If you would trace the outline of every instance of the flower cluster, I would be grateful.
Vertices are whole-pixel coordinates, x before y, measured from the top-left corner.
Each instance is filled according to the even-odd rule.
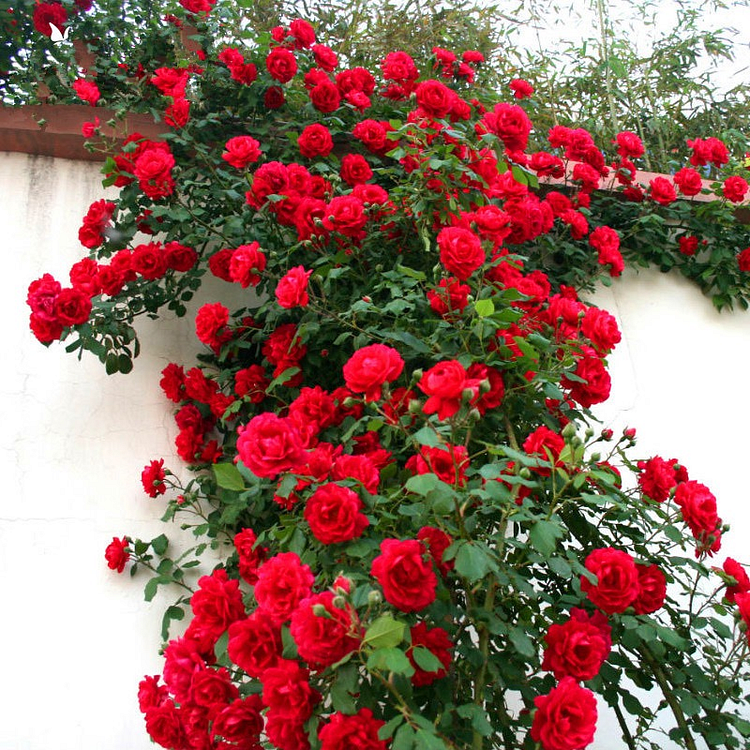
[[[111,372],[128,369],[136,348],[133,318],[167,307],[181,315],[207,272],[242,294],[243,308],[232,314],[225,299],[204,303],[195,316],[195,335],[206,347],[198,366],[166,365],[159,385],[176,408],[176,452],[194,472],[185,485],[155,459],[140,474],[144,492],[203,540],[177,560],[169,559],[165,536],[148,542],[113,539],[105,558],[120,573],[128,562],[154,570],[146,596],[171,580],[192,591],[167,611],[163,674],[144,678],[137,697],[151,739],[171,750],[274,747],[283,750],[404,747],[459,748],[539,743],[543,750],[579,750],[592,742],[597,720],[595,689],[618,705],[633,706],[624,677],[643,683],[641,664],[664,661],[686,685],[703,668],[693,653],[708,653],[692,612],[674,609],[666,588],[689,591],[724,532],[713,495],[674,460],[627,458],[635,434],[594,436],[589,409],[610,396],[607,358],[622,338],[614,316],[585,302],[554,255],[559,245],[570,249],[579,279],[619,277],[625,267],[623,233],[601,218],[598,190],[612,173],[629,199],[654,212],[702,189],[688,167],[671,180],[655,177],[645,193],[634,178],[645,147],[632,131],[618,134],[611,162],[584,128],[553,127],[542,151],[532,147],[533,124],[523,105],[534,87],[522,78],[510,81],[510,103],[481,88],[482,54],[436,48],[425,66],[401,50],[388,53],[377,68],[349,67],[299,18],[243,46],[207,43],[201,62],[144,71],[141,85],[161,100],[170,132],[155,141],[133,132],[106,163],[107,183],[121,188],[117,200],[94,203],[78,234],[91,255],[73,266],[66,290],[48,273],[31,284],[28,295],[33,333],[44,343],[75,336],[73,344],[97,352]],[[750,588],[736,563],[723,570],[741,621],[750,619]],[[181,2],[197,23],[209,23],[214,2]],[[211,572],[191,578],[209,544],[223,556]],[[696,161],[723,159],[718,143],[692,142]],[[724,182],[724,198],[740,201],[747,186],[731,177]],[[188,611],[184,634],[168,640],[168,623]],[[620,477],[625,469],[638,470],[639,493]],[[690,543],[698,556],[694,569],[684,564],[683,549]],[[512,710],[505,691],[519,694],[524,711]],[[691,534],[674,529],[678,513]],[[676,648],[667,660],[663,641]]]

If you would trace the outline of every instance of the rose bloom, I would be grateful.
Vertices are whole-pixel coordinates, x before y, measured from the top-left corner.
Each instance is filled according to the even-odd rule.
[[[232,253],[229,262],[229,275],[231,280],[245,288],[251,285],[256,286],[261,280],[260,272],[265,270],[267,261],[266,257],[262,251],[258,242],[255,241],[249,244],[239,246]]]
[[[72,288],[62,288],[60,292],[56,296],[54,302],[54,315],[55,321],[65,327],[83,324],[87,321],[92,309],[92,304],[89,296],[81,290],[74,287]]]
[[[701,192],[703,185],[703,181],[699,173],[694,169],[686,167],[681,169],[673,176],[673,180],[682,194],[689,197],[697,195]]]
[[[260,566],[266,558],[267,549],[257,545],[257,537],[254,531],[250,528],[245,528],[234,536],[233,542],[238,555],[238,565],[240,576],[252,586],[257,582],[257,574]]]
[[[297,63],[294,54],[289,50],[282,47],[276,47],[270,52],[266,58],[266,67],[271,77],[281,83],[285,83],[291,80],[297,72]]]
[[[181,747],[185,745],[186,739],[179,712],[173,701],[169,700],[159,706],[147,709],[145,715],[146,731],[154,742],[166,748]]]
[[[228,578],[226,570],[219,568],[210,575],[202,576],[198,582],[198,589],[191,598],[190,602],[194,617],[190,627],[213,643],[225,632],[232,622],[241,619],[245,616],[245,612],[238,580]]]
[[[657,502],[664,502],[669,496],[670,492],[677,484],[678,480],[674,467],[677,462],[674,458],[667,462],[659,456],[655,456],[647,461],[638,461],[638,468],[641,472],[638,478],[639,485],[644,495]]]
[[[360,497],[352,489],[333,483],[320,485],[307,501],[304,512],[304,516],[314,537],[324,544],[342,543],[360,537],[364,530],[369,524],[367,517],[361,512],[364,506]]]
[[[581,750],[593,742],[597,719],[597,704],[595,696],[590,690],[580,687],[573,677],[566,676],[545,696],[539,696],[533,700],[536,708],[530,733],[532,740],[541,744],[542,750]]]
[[[440,82],[433,79],[420,82],[416,88],[416,98],[417,104],[422,111],[429,116],[437,119],[441,119],[446,117],[452,109],[457,98],[456,93]]]
[[[649,565],[637,564],[639,584],[639,592],[633,604],[636,614],[640,615],[653,613],[663,606],[666,596],[666,576],[656,564]]]
[[[515,98],[521,100],[529,97],[535,92],[533,87],[527,80],[517,78],[510,81],[509,86]]]
[[[331,81],[323,81],[310,89],[309,96],[314,108],[323,113],[330,113],[336,110],[340,106],[341,100],[341,95],[337,86]]]
[[[269,707],[271,713],[290,722],[299,723],[306,721],[312,714],[314,706],[321,698],[320,693],[309,685],[309,671],[303,668],[295,661],[285,659],[281,661],[277,667],[271,668],[264,673],[262,698],[264,704]]]
[[[724,181],[722,188],[723,196],[733,203],[738,203],[743,201],[748,190],[748,184],[742,177],[736,176],[731,176]]]
[[[537,456],[544,461],[557,465],[560,454],[564,446],[564,440],[562,436],[543,425],[541,425],[529,434],[523,444],[523,450],[531,456]],[[546,467],[534,467],[534,471],[543,476],[549,476],[551,470]]]
[[[453,541],[452,537],[440,529],[434,527],[426,526],[421,528],[417,534],[417,539],[425,544],[439,572],[444,576],[448,574],[454,567],[454,560],[444,562],[443,559],[444,554]]]
[[[678,485],[674,496],[675,502],[681,509],[684,520],[687,524],[696,539],[703,543],[709,536],[720,537],[721,520],[718,516],[716,499],[708,487],[694,480],[689,480]]]
[[[242,669],[251,677],[262,680],[264,674],[267,669],[277,666],[282,659],[282,640],[280,626],[272,623],[267,615],[260,609],[252,613],[249,617],[235,621],[229,627],[228,634],[227,653],[232,662]]]
[[[251,163],[255,162],[261,157],[260,144],[256,139],[249,136],[237,136],[226,141],[225,151],[222,155],[222,159],[232,166],[241,169],[246,167]]]
[[[722,566],[725,573],[735,579],[736,583],[732,585],[728,585],[725,594],[725,598],[729,603],[734,603],[736,595],[750,593],[750,578],[742,565],[732,558],[727,558]]]
[[[113,538],[111,543],[107,547],[105,551],[105,558],[110,569],[115,570],[119,573],[123,572],[126,563],[130,556],[127,550],[129,539],[125,536],[121,539]]]
[[[737,259],[739,270],[745,272],[750,272],[750,248],[746,248],[741,252],[737,255]]]
[[[333,141],[329,129],[325,126],[319,123],[315,123],[304,128],[298,139],[297,144],[302,156],[309,158],[314,158],[320,156],[328,156],[333,148]]]
[[[260,569],[258,575],[258,581],[255,586],[255,596],[259,609],[275,625],[280,625],[288,620],[292,613],[302,600],[310,596],[314,582],[314,577],[309,566],[302,563],[298,555],[292,552],[278,554],[266,561]]]
[[[611,389],[611,378],[602,359],[596,355],[593,349],[585,347],[576,365],[575,375],[582,380],[571,380],[563,375],[561,382],[564,387],[568,388],[570,397],[582,406],[588,408],[593,405],[605,401],[609,397]]]
[[[371,573],[381,586],[386,600],[390,604],[404,612],[417,612],[429,606],[435,599],[437,579],[430,563],[425,562],[424,557],[426,550],[423,544],[415,539],[408,540],[384,539],[380,546],[381,554],[372,561]]]
[[[291,309],[295,307],[306,307],[309,303],[309,296],[307,290],[309,279],[313,270],[307,270],[301,265],[289,270],[285,276],[281,278],[275,290],[275,295],[279,305],[283,308],[287,309]]]
[[[706,139],[697,138],[692,140],[687,140],[687,146],[693,150],[689,162],[695,166],[704,166],[712,162],[716,167],[720,167],[724,164],[728,162],[729,155],[725,143],[714,137],[710,137]]]
[[[33,15],[33,25],[38,32],[48,37],[52,34],[50,24],[55,25],[62,33],[64,30],[64,25],[67,19],[67,12],[60,2],[51,2],[49,3],[37,3],[34,8]]]
[[[469,465],[467,449],[463,446],[454,446],[448,445],[448,449],[434,447],[422,446],[419,453],[407,460],[405,467],[417,475],[433,473],[442,481],[448,484],[463,486],[466,481],[465,472]]]
[[[372,178],[373,174],[372,170],[365,157],[360,154],[350,154],[345,155],[342,159],[340,173],[343,180],[352,187],[356,185],[363,184]]]
[[[488,131],[497,135],[503,142],[506,149],[510,151],[523,152],[526,148],[532,127],[532,123],[521,106],[504,103],[498,103],[492,111],[487,113],[480,122],[480,126]]]
[[[670,204],[676,200],[676,194],[672,183],[664,177],[654,177],[649,184],[649,195],[651,199],[660,204],[665,206]]]
[[[350,194],[334,197],[327,206],[327,214],[323,221],[324,227],[329,231],[334,231],[348,237],[364,236],[363,229],[367,223],[368,217],[364,210],[364,203],[358,198]]]
[[[343,368],[343,375],[347,387],[354,393],[363,393],[367,402],[381,399],[382,387],[385,383],[396,380],[404,369],[404,361],[398,351],[391,347],[381,344],[372,344],[357,350],[346,363]]]
[[[227,743],[232,743],[231,747],[239,748],[244,746],[249,747],[258,746],[263,726],[263,719],[261,712],[263,708],[262,701],[259,695],[252,695],[239,700],[235,700],[221,710],[215,718],[211,727],[211,736],[216,747],[220,747],[222,743],[218,740],[219,736]]]
[[[163,467],[164,463],[164,459],[157,460],[153,460],[142,470],[141,479],[144,490],[150,497],[154,498],[165,493],[167,488],[164,482],[166,475]]]
[[[441,230],[437,237],[437,241],[440,252],[440,260],[444,267],[461,281],[467,280],[472,273],[482,266],[486,259],[479,237],[468,229],[460,227],[446,227]]]
[[[415,671],[411,678],[412,684],[417,687],[423,687],[431,684],[435,681],[446,676],[451,663],[451,653],[453,649],[453,644],[447,632],[441,627],[428,628],[425,622],[420,621],[410,629],[411,647],[407,651],[407,655]],[[426,671],[420,668],[413,655],[413,650],[418,647],[427,648],[440,662],[443,666],[436,671]]]
[[[688,257],[695,255],[699,244],[699,238],[694,235],[683,235],[678,238],[679,249],[680,253]]]
[[[630,131],[622,131],[616,135],[617,151],[619,156],[623,158],[636,158],[642,156],[645,151],[643,144],[638,135]]]
[[[73,87],[76,93],[81,100],[88,103],[92,106],[95,106],[99,100],[101,95],[97,85],[93,82],[82,79],[78,79],[73,83]]]
[[[279,417],[275,413],[265,412],[254,417],[244,428],[240,428],[237,443],[238,456],[244,465],[258,477],[274,479],[282,472],[291,470],[303,460],[304,452],[301,437],[297,428],[290,419]]]
[[[608,656],[611,649],[610,628],[601,612],[597,612],[590,618],[583,609],[574,609],[569,620],[562,624],[552,624],[544,638],[546,644],[542,668],[552,672],[558,681],[567,675],[581,681],[593,679],[599,672],[601,666]],[[597,619],[597,615],[602,618],[603,622]]]
[[[335,52],[328,46],[320,44],[314,44],[312,47],[312,51],[315,59],[316,65],[324,71],[331,72],[335,69],[338,63],[338,58]]]
[[[466,307],[468,303],[468,296],[471,291],[469,286],[460,283],[458,279],[452,277],[447,279],[442,279],[436,289],[432,289],[427,292],[427,297],[431,308],[435,313],[444,317],[449,318],[455,313],[461,313]]]
[[[417,386],[429,397],[422,408],[426,414],[437,413],[440,420],[444,420],[456,414],[460,410],[464,388],[472,388],[476,394],[479,384],[467,380],[467,373],[463,366],[456,360],[450,360],[437,364],[424,373]]]
[[[266,91],[264,95],[264,106],[269,109],[279,109],[285,102],[285,96],[283,90],[277,86],[271,86]]]
[[[593,604],[609,614],[624,612],[635,600],[639,592],[639,578],[635,562],[628,553],[609,547],[593,550],[586,559],[585,568],[597,577],[597,584],[592,583],[586,576],[581,576],[581,587]]]
[[[581,333],[590,340],[599,353],[609,353],[622,338],[615,318],[606,311],[598,308],[591,307],[587,309],[581,324]]]
[[[371,709],[363,708],[353,715],[347,715],[337,712],[332,714],[327,721],[318,731],[318,735],[321,742],[321,750],[383,750],[387,750],[388,741],[379,739],[379,730],[386,722],[374,718]]]
[[[227,329],[229,317],[229,310],[222,303],[205,303],[199,310],[196,316],[196,336],[203,343],[218,352],[222,344],[231,338],[232,332]]]
[[[331,591],[326,591],[303,599],[292,614],[289,630],[297,646],[299,657],[316,669],[332,665],[359,648],[361,637],[358,626],[354,619],[354,611],[349,604],[344,608],[336,607],[333,603],[335,594]],[[327,614],[318,614],[314,611],[322,606]]]
[[[176,98],[174,102],[165,109],[164,116],[164,120],[170,127],[179,128],[183,127],[189,122],[190,101],[185,98]]]

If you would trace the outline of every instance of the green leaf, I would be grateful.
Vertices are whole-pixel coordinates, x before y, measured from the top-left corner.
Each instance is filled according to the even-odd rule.
[[[396,646],[403,641],[406,626],[405,623],[396,620],[389,614],[384,614],[375,620],[368,628],[365,634],[364,643],[369,645],[376,649],[385,648],[391,648]]]
[[[444,668],[443,665],[436,655],[434,654],[428,649],[422,646],[413,647],[412,656],[414,660],[421,669],[427,672],[437,673]]]
[[[535,645],[526,633],[521,627],[514,627],[509,630],[509,638],[516,651],[520,654],[527,657],[532,657],[536,656],[537,652]]]
[[[428,750],[446,750],[446,746],[443,740],[435,735],[432,731],[420,728],[416,733],[416,739],[420,748],[425,748]]]
[[[478,316],[481,317],[488,317],[492,315],[495,311],[495,307],[494,302],[490,299],[482,299],[476,301],[474,306]]]
[[[394,736],[391,750],[411,750],[414,748],[415,738],[415,733],[409,724],[403,724],[397,731]]]
[[[430,447],[436,447],[444,444],[443,443],[439,435],[434,429],[429,426],[424,426],[413,435],[413,438],[423,445]]]
[[[368,658],[367,663],[367,669],[371,671],[390,672],[397,674],[402,674],[410,678],[414,673],[414,668],[405,653],[399,649],[395,648],[381,648],[372,652]]]
[[[231,463],[219,463],[213,465],[213,472],[218,486],[222,488],[239,492],[245,490],[245,482],[235,464]]]
[[[151,542],[151,546],[154,551],[157,555],[164,555],[167,549],[168,545],[168,538],[163,533],[155,538]]]
[[[397,715],[389,721],[378,730],[378,738],[381,740],[385,740],[393,736],[394,730],[404,722],[404,717],[401,715]]]
[[[475,704],[471,703],[458,706],[457,713],[463,718],[467,718],[471,720],[472,728],[476,730],[479,734],[486,737],[492,734],[493,729],[483,709]]]
[[[529,538],[534,548],[540,552],[543,556],[548,557],[554,553],[557,547],[557,540],[563,537],[563,531],[558,524],[550,521],[542,520],[538,520],[531,528],[529,534]]]
[[[459,549],[455,557],[455,568],[458,573],[472,584],[485,576],[493,568],[493,563],[485,546],[471,542],[466,542]]]
[[[358,692],[358,686],[359,674],[356,666],[352,663],[348,663],[336,670],[336,678],[330,690],[330,694],[334,710],[350,715],[356,712],[356,704],[352,696]]]
[[[145,601],[149,602],[153,600],[153,599],[156,594],[159,582],[159,577],[154,577],[147,582],[144,588],[144,595]]]
[[[443,486],[448,487],[434,474],[428,473],[414,476],[408,479],[405,485],[405,489],[421,496],[425,496],[434,491],[439,489]]]

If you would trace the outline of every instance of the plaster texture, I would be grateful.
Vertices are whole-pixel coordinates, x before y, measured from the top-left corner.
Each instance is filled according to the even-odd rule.
[[[48,271],[64,283],[70,265],[84,255],[76,234],[89,203],[108,194],[101,189],[97,164],[0,152],[0,208],[6,261],[0,281],[5,341],[0,389],[0,472],[4,487],[0,507],[0,572],[4,593],[4,615],[0,620],[0,642],[5,645],[0,700],[6,720],[0,723],[0,750],[144,750],[151,747],[136,703],[137,684],[143,675],[159,673],[160,618],[168,598],[145,604],[142,593],[144,578],[133,581],[108,569],[102,553],[113,536],[131,535],[149,539],[165,530],[160,522],[162,501],[146,497],[140,484],[140,471],[150,459],[163,457],[174,470],[181,466],[172,446],[176,432],[171,407],[158,388],[159,372],[170,361],[190,364],[197,349],[191,322],[198,304],[212,299],[210,289],[183,320],[168,319],[140,324],[143,351],[130,375],[107,376],[99,362],[87,354],[80,362],[57,343],[46,350],[28,332],[25,300],[28,283]],[[676,457],[689,468],[691,477],[708,485],[719,499],[720,515],[734,526],[716,560],[719,565],[728,554],[749,565],[750,505],[746,481],[750,400],[746,395],[750,356],[750,314],[716,314],[708,300],[679,277],[651,272],[630,273],[594,296],[595,302],[617,316],[624,339],[611,358],[612,400],[596,409],[605,424],[620,432],[627,425],[637,428],[641,456]],[[604,714],[593,750],[617,750],[619,733],[611,717]]]

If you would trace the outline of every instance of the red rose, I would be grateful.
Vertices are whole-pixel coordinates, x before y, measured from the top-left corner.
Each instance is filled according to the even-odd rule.
[[[590,618],[583,609],[576,609],[568,621],[561,625],[555,624],[551,625],[544,639],[546,644],[542,668],[552,672],[558,681],[567,675],[581,682],[592,679],[598,674],[602,664],[610,653],[611,647],[610,629],[606,622],[597,624],[596,615],[604,616],[598,612]]]
[[[314,44],[312,47],[312,51],[314,56],[316,65],[321,69],[328,72],[332,72],[336,67],[338,63],[338,58],[335,52],[328,46],[320,44]]]
[[[231,702],[239,698],[239,690],[232,682],[226,668],[215,669],[208,667],[194,674],[190,688],[189,701],[196,705],[209,710],[211,718],[216,715]]]
[[[424,560],[425,548],[421,542],[415,539],[409,540],[385,539],[380,546],[381,554],[372,561],[371,573],[381,586],[386,600],[395,607],[405,612],[414,612],[419,611],[430,605],[435,599],[437,579],[431,565]]]
[[[235,621],[230,625],[228,633],[227,653],[232,662],[242,669],[251,677],[262,680],[265,672],[270,668],[277,666],[282,659],[282,640],[280,626],[272,623],[268,616],[261,610],[256,610],[247,618]]]
[[[406,654],[415,670],[411,678],[412,684],[417,687],[429,685],[435,681],[446,676],[451,662],[451,653],[453,649],[453,644],[447,632],[441,627],[428,628],[425,622],[419,622],[410,629],[411,646]],[[421,668],[414,656],[414,648],[424,648],[431,652],[441,663],[442,667],[435,671],[427,671]]]
[[[246,528],[239,532],[234,537],[233,542],[238,555],[238,565],[240,576],[252,586],[257,582],[258,569],[266,557],[267,549],[257,545],[257,537],[252,529]]]
[[[540,696],[534,699],[536,710],[530,732],[531,738],[536,742],[541,744],[542,750],[580,750],[593,742],[597,719],[597,705],[595,696],[590,690],[580,687],[573,677],[565,677],[545,696]]]
[[[337,86],[331,81],[323,81],[316,85],[310,90],[309,95],[312,104],[319,112],[328,113],[335,111],[340,106],[341,100],[341,95]]]
[[[350,153],[345,155],[342,160],[340,172],[343,180],[352,187],[359,184],[363,184],[372,178],[373,172],[364,156]]]
[[[748,190],[748,184],[742,177],[736,176],[731,176],[724,181],[722,188],[723,196],[732,202],[738,203],[743,201]]]
[[[154,498],[165,493],[167,488],[165,482],[166,475],[163,467],[164,463],[164,459],[157,460],[153,460],[142,470],[141,479],[144,490],[150,497]]]
[[[452,485],[463,486],[466,481],[465,472],[469,465],[468,454],[466,446],[454,446],[448,445],[448,450],[435,447],[422,446],[419,453],[408,460],[405,467],[417,475],[433,473],[442,481]]]
[[[589,347],[584,347],[585,350],[579,358],[574,372],[578,379],[573,381],[564,376],[561,381],[563,386],[569,389],[570,397],[582,406],[587,408],[595,404],[603,402],[609,398],[611,387],[611,378],[602,359]]]
[[[624,159],[631,158],[637,158],[643,155],[645,151],[642,141],[638,135],[630,131],[624,131],[617,134],[615,141],[617,145],[617,152],[620,157]]]
[[[333,198],[327,207],[327,215],[323,221],[324,227],[329,231],[335,231],[345,236],[355,238],[365,233],[361,232],[367,223],[368,217],[364,210],[363,202],[358,198],[352,195],[341,195]]]
[[[581,331],[584,336],[589,339],[599,353],[605,354],[612,350],[621,339],[621,334],[615,318],[604,310],[592,307],[587,309],[581,324]]]
[[[297,662],[289,660],[282,660],[277,667],[271,668],[265,672],[263,679],[263,691],[262,696],[263,702],[275,715],[296,723],[304,722],[311,716],[315,705],[320,699],[320,694],[309,685],[309,671],[300,667]]]
[[[133,173],[139,181],[139,187],[149,198],[156,199],[171,195],[174,188],[174,183],[171,176],[171,171],[175,164],[175,160],[166,144],[158,143],[149,143],[135,160]]]
[[[408,53],[401,51],[395,51],[387,54],[381,65],[384,80],[391,80],[401,82],[415,81],[419,76],[419,72],[413,59]]]
[[[541,460],[548,462],[555,465],[559,464],[558,459],[564,447],[564,440],[562,436],[543,425],[530,432],[522,446],[524,451],[531,456],[539,456]],[[549,476],[550,472],[548,467],[533,467],[536,472],[543,476]]]
[[[716,498],[706,486],[694,480],[689,480],[678,485],[674,495],[675,503],[680,506],[684,520],[690,528],[693,535],[703,546],[708,546],[715,552],[720,546],[716,544],[720,537],[721,520],[718,516]],[[708,544],[711,538],[715,540],[712,544]]]
[[[665,206],[670,204],[676,200],[676,194],[672,183],[664,177],[654,177],[649,183],[649,195],[651,199],[660,204]]]
[[[449,113],[453,107],[457,97],[456,93],[441,82],[433,79],[420,82],[416,88],[416,100],[419,107],[426,115],[439,119],[445,118]]]
[[[301,437],[297,428],[290,419],[279,417],[274,413],[265,412],[251,419],[245,428],[240,428],[237,443],[237,450],[239,458],[245,466],[257,476],[264,478],[275,478],[281,473],[292,469],[304,459],[304,452]]]
[[[235,579],[229,579],[226,570],[219,568],[210,575],[202,576],[198,582],[198,589],[191,598],[190,602],[194,617],[190,627],[214,643],[227,630],[231,623],[245,617],[245,611],[239,586],[239,581]]]
[[[184,97],[186,88],[190,73],[186,68],[177,69],[165,67],[155,69],[153,76],[150,79],[150,83],[155,86],[166,96],[179,99]]]
[[[186,741],[185,733],[180,718],[180,713],[173,702],[169,700],[159,706],[147,709],[145,714],[146,730],[153,741],[165,748],[170,749],[177,747],[183,747]]]
[[[341,609],[333,604],[334,594],[331,590],[303,599],[291,615],[290,632],[297,646],[299,657],[316,669],[332,665],[359,648],[361,640],[354,617],[354,610],[348,605]],[[315,611],[324,607],[326,614],[319,614]]]
[[[310,750],[310,744],[303,720],[297,721],[278,714],[270,709],[266,714],[266,721],[264,730],[269,739],[278,750]]]
[[[750,272],[750,248],[746,248],[737,255],[737,259],[739,270],[745,272]]]
[[[281,47],[276,47],[270,52],[266,58],[266,67],[271,77],[281,83],[285,83],[291,80],[297,72],[297,63],[294,54],[288,49]]]
[[[222,344],[229,340],[232,336],[232,332],[227,329],[229,317],[229,310],[222,303],[207,303],[200,307],[196,317],[196,336],[203,343],[218,352]]]
[[[228,140],[225,146],[226,150],[222,155],[222,159],[232,166],[241,169],[246,167],[251,163],[255,162],[261,157],[260,144],[256,139],[249,136],[238,136]]]
[[[698,138],[691,140],[687,140],[687,146],[693,150],[689,162],[695,166],[704,166],[712,162],[717,168],[728,162],[729,155],[728,151],[724,143],[718,139],[713,137],[705,139]]]
[[[163,704],[168,700],[169,692],[166,686],[159,684],[159,675],[155,676],[145,676],[143,680],[139,683],[138,696],[139,710],[144,714],[148,708],[153,708]]]
[[[279,305],[283,308],[288,309],[307,306],[309,302],[309,296],[307,290],[309,279],[313,270],[307,270],[301,265],[289,270],[285,276],[281,278],[275,290],[275,295]]]
[[[260,569],[258,575],[258,581],[255,586],[255,596],[260,611],[275,625],[280,625],[288,620],[301,601],[311,595],[314,577],[308,565],[303,564],[295,553],[289,552],[278,554],[266,561]]]
[[[119,573],[123,572],[125,565],[129,558],[129,554],[127,550],[129,542],[128,538],[124,537],[119,540],[114,536],[112,541],[107,547],[105,551],[105,558],[110,569],[115,570]]]
[[[271,86],[266,91],[264,95],[264,105],[269,109],[279,109],[285,102],[285,96],[283,90],[277,86]]]
[[[320,156],[328,156],[333,148],[333,141],[329,129],[321,124],[317,123],[308,126],[303,130],[299,137],[297,142],[301,155],[311,159]]]
[[[530,97],[534,92],[532,85],[524,79],[512,79],[508,85],[513,93],[514,98],[521,100]]]
[[[466,373],[477,385],[479,395],[474,398],[471,403],[483,415],[490,409],[497,408],[503,401],[505,390],[501,372],[497,369],[480,363],[472,363]]]
[[[437,412],[439,420],[445,420],[457,413],[460,409],[464,389],[469,388],[473,390],[476,397],[478,389],[478,383],[467,380],[467,373],[463,366],[456,360],[450,360],[437,364],[424,373],[417,386],[429,397],[422,408],[427,415]]]
[[[528,142],[528,138],[532,128],[532,123],[521,106],[504,103],[498,103],[491,112],[486,113],[479,124],[480,128],[497,135],[503,142],[507,150],[521,152],[525,150]]]
[[[197,253],[194,249],[181,244],[175,241],[167,243],[164,247],[164,254],[167,267],[173,270],[181,272],[185,272],[193,268],[197,261],[198,257]]]
[[[682,194],[689,197],[697,195],[701,192],[703,185],[703,181],[700,175],[695,169],[689,168],[682,168],[673,176],[673,180]]]
[[[346,715],[338,712],[334,713],[329,717],[328,722],[319,729],[318,734],[321,744],[321,750],[383,750],[387,750],[388,741],[379,739],[379,730],[386,722],[374,718],[371,709],[363,708],[353,715]]]
[[[370,522],[362,512],[364,506],[359,496],[352,489],[333,483],[320,485],[309,498],[305,507],[304,516],[310,527],[312,533],[322,544],[329,544],[345,542],[359,537]]]
[[[462,312],[468,304],[468,296],[471,290],[469,286],[460,283],[458,279],[452,277],[447,279],[442,279],[436,289],[432,289],[427,292],[427,296],[431,309],[436,313],[448,319],[451,318],[452,314]]]
[[[301,19],[295,19],[290,24],[290,33],[294,38],[296,47],[306,49],[312,47],[316,39],[315,31],[310,23]]]
[[[636,614],[640,615],[653,613],[663,606],[666,596],[666,576],[656,564],[650,565],[637,564],[639,584],[639,592],[633,603]]]
[[[417,534],[417,539],[425,544],[439,572],[444,576],[454,568],[454,561],[450,560],[446,562],[442,561],[445,552],[454,540],[445,532],[435,527],[426,526],[421,528]]]
[[[83,324],[87,321],[92,309],[92,305],[90,297],[80,289],[74,287],[72,288],[63,288],[55,298],[54,307],[54,314],[57,322],[65,327],[70,326]]]
[[[699,244],[699,238],[694,235],[681,235],[678,239],[680,253],[688,257],[695,255]]]
[[[245,288],[251,285],[256,286],[261,280],[260,272],[265,270],[267,260],[258,242],[254,240],[251,244],[242,245],[234,250],[229,261],[229,275],[231,280]]]
[[[735,579],[736,583],[732,585],[728,585],[725,594],[725,599],[731,603],[735,601],[736,595],[750,593],[750,578],[742,565],[732,558],[727,558],[722,566],[725,573]]]
[[[37,3],[34,8],[33,15],[33,25],[38,32],[48,37],[52,34],[50,24],[54,25],[63,33],[67,19],[67,12],[60,2],[50,2],[48,3]]]
[[[480,239],[470,230],[459,227],[446,227],[438,233],[437,241],[440,252],[440,261],[446,269],[460,280],[464,281],[486,261],[486,255],[482,249]]]
[[[266,394],[266,390],[271,381],[266,377],[264,368],[260,365],[251,365],[250,367],[239,370],[235,373],[235,392],[238,397],[242,398],[247,397],[251,403],[257,404],[264,400]]]
[[[597,549],[591,552],[586,559],[585,568],[597,577],[597,584],[592,583],[586,576],[581,576],[581,588],[595,605],[609,614],[624,612],[632,604],[639,592],[638,572],[633,558],[626,552],[609,547]]]
[[[168,267],[162,244],[156,242],[152,242],[145,244],[141,244],[135,247],[132,253],[131,264],[132,270],[148,280],[154,280],[162,278],[166,272]]]
[[[259,746],[260,736],[263,729],[263,718],[261,712],[263,708],[262,701],[259,695],[251,695],[246,698],[234,701],[221,710],[214,720],[211,729],[211,735],[216,747],[220,747],[222,743],[218,740],[220,736],[225,743],[231,743],[232,747],[240,748],[244,746],[251,747]]]
[[[346,386],[355,393],[364,393],[366,401],[375,401],[381,398],[382,387],[384,383],[396,380],[403,370],[404,362],[397,350],[382,344],[372,344],[356,351],[343,367],[343,373]]]
[[[674,467],[677,462],[674,458],[667,462],[659,456],[655,456],[647,461],[638,461],[638,468],[641,472],[638,478],[639,485],[644,495],[657,502],[663,502],[668,498],[671,490],[676,486],[678,481]]]

